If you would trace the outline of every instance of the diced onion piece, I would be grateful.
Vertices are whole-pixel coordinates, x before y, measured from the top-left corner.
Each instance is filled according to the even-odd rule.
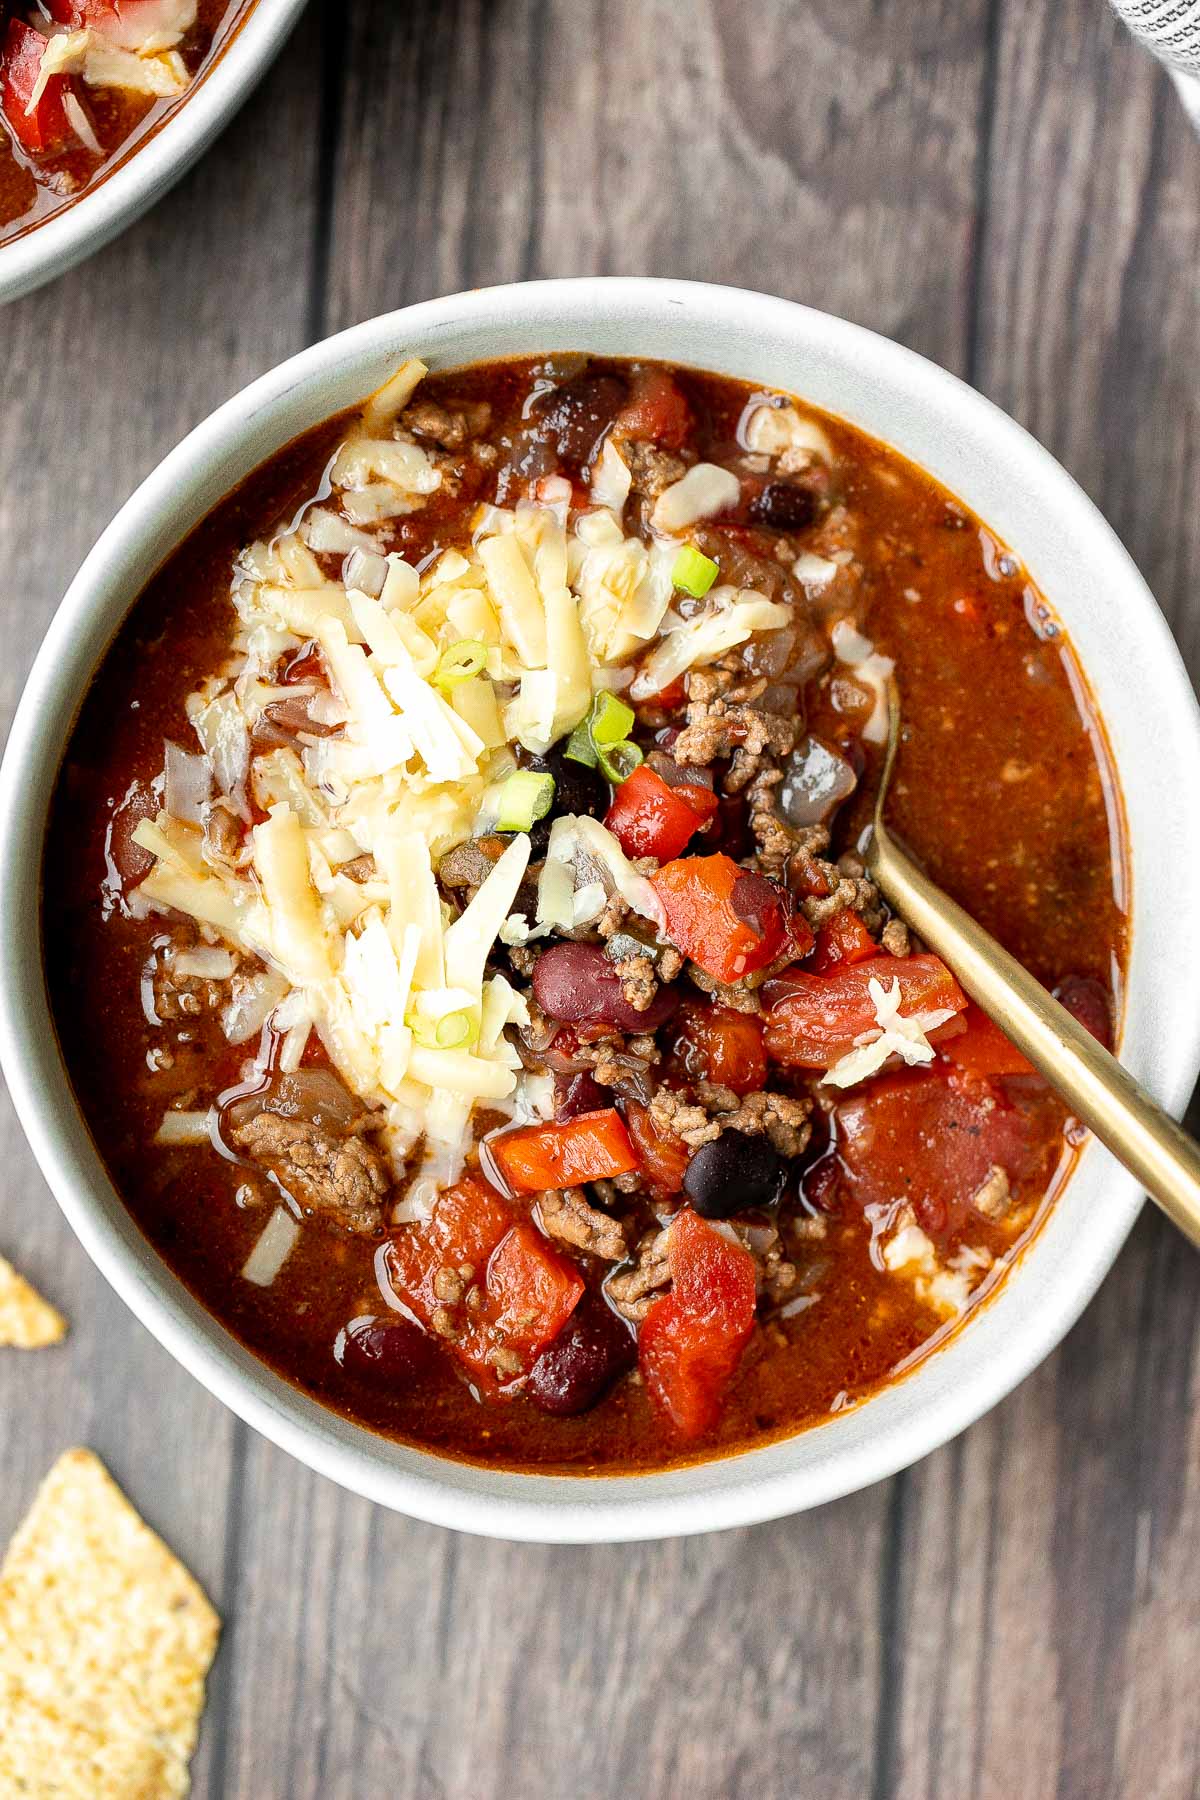
[[[164,802],[166,811],[175,818],[199,825],[203,823],[207,804],[212,792],[213,770],[207,756],[188,753],[169,739],[165,744],[164,783]]]
[[[574,822],[578,845],[603,865],[621,896],[633,910],[660,926],[663,922],[663,912],[658,896],[648,879],[637,872],[625,854],[615,836],[596,819],[580,815]]]
[[[290,1211],[281,1205],[275,1208],[242,1269],[242,1275],[249,1283],[267,1288],[274,1282],[295,1245],[300,1232],[300,1226]]]
[[[104,154],[103,148],[87,113],[75,92],[68,88],[62,94],[63,109],[74,131],[84,145],[93,155],[100,156]]]
[[[861,734],[867,742],[886,743],[888,727],[888,684],[894,669],[894,660],[875,652],[873,642],[864,636],[847,620],[838,620],[830,633],[837,659],[853,668],[856,679],[862,681],[875,696],[872,712]]]
[[[230,1000],[222,1010],[220,1017],[221,1027],[229,1043],[239,1044],[258,1037],[267,1021],[288,992],[288,980],[277,970],[265,968],[237,977]]]
[[[592,502],[596,506],[610,509],[620,515],[628,498],[632,480],[631,471],[611,439],[606,439],[591,471],[590,484]]]
[[[235,695],[228,691],[217,696],[191,716],[192,725],[204,749],[221,792],[239,802],[249,767],[250,744],[246,721]]]
[[[389,574],[389,561],[386,557],[356,547],[349,552],[344,560],[342,571],[343,586],[348,589],[352,588],[376,598],[381,596]]]
[[[656,501],[651,518],[652,529],[664,532],[678,532],[702,519],[714,516],[736,506],[741,496],[741,486],[737,476],[731,471],[719,465],[701,462],[692,466],[681,479],[664,489]]]
[[[675,559],[671,573],[673,586],[694,598],[703,598],[712,586],[719,572],[718,563],[691,545],[682,547]]]
[[[210,1144],[209,1110],[199,1111],[166,1111],[155,1135],[155,1143],[171,1146]]]
[[[555,788],[554,777],[546,771],[518,770],[506,780],[499,796],[496,829],[501,832],[529,832],[535,822],[547,815],[553,802]]]
[[[790,449],[806,450],[831,467],[834,460],[832,448],[826,434],[814,420],[803,417],[790,401],[778,403],[768,399],[754,408],[743,422],[741,437],[746,449],[756,453],[777,456]]]

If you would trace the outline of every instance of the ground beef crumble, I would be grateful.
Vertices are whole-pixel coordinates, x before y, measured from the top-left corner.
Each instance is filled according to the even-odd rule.
[[[350,1132],[341,1135],[315,1123],[286,1117],[265,1109],[232,1130],[234,1144],[267,1169],[304,1212],[328,1215],[353,1234],[370,1235],[380,1228],[382,1204],[392,1186],[383,1154],[365,1133],[366,1120],[361,1120]]]
[[[628,1245],[624,1228],[620,1221],[591,1205],[580,1187],[575,1186],[557,1190],[547,1190],[538,1195],[536,1213],[542,1228],[548,1235],[585,1252],[612,1262],[624,1261],[628,1254]]]

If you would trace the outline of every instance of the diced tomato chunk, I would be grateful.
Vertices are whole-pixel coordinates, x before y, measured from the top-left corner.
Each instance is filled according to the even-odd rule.
[[[975,1003],[969,1003],[964,1015],[966,1029],[941,1045],[942,1054],[967,1074],[983,1077],[1034,1074],[1033,1068],[1026,1058],[991,1019]]]
[[[681,1073],[693,1081],[703,1080],[729,1088],[741,1095],[761,1090],[766,1080],[767,1065],[761,1024],[757,1016],[697,1000],[684,1000],[674,1022],[671,1052]]]
[[[811,932],[801,916],[792,913],[787,893],[777,884],[740,868],[730,857],[721,852],[705,857],[689,857],[666,863],[650,880],[663,906],[666,933],[673,945],[715,979],[729,984],[775,960],[790,942],[798,955],[811,944]]]
[[[503,1180],[514,1193],[530,1193],[623,1174],[637,1167],[637,1160],[623,1121],[615,1108],[607,1108],[544,1126],[533,1125],[505,1131],[488,1140],[488,1150]]]
[[[806,965],[810,972],[823,976],[839,964],[860,962],[879,954],[879,947],[860,917],[846,908],[818,929],[814,949]]]
[[[605,827],[615,835],[628,857],[653,856],[663,862],[679,856],[694,834],[717,811],[718,801],[714,791],[695,782],[672,787],[653,769],[643,763],[618,788],[604,820]]]
[[[647,368],[638,372],[632,396],[614,423],[614,435],[649,440],[666,449],[677,450],[685,444],[691,425],[691,414],[686,400],[675,382],[664,370]]]
[[[518,1218],[515,1209],[479,1177],[468,1177],[439,1196],[429,1222],[401,1228],[384,1249],[384,1274],[394,1296],[425,1328],[433,1330],[434,1315],[449,1311],[455,1335],[442,1340],[479,1388],[496,1394],[525,1372],[542,1349],[558,1334],[586,1287],[573,1263],[554,1248],[530,1221]],[[448,1306],[436,1291],[438,1274],[446,1269],[480,1288],[481,1304]],[[508,1366],[513,1356],[520,1360],[519,1370]],[[464,1267],[474,1272],[468,1278],[458,1274]]]
[[[636,1101],[630,1100],[625,1103],[625,1120],[637,1155],[644,1184],[654,1199],[663,1200],[674,1198],[681,1193],[683,1180],[691,1155],[689,1148],[674,1132],[660,1130],[655,1124],[647,1108]]]
[[[724,1390],[738,1366],[754,1326],[756,1288],[754,1261],[748,1253],[686,1207],[673,1219],[668,1240],[668,1254],[673,1289],[650,1309],[639,1332],[639,1367],[653,1402],[682,1438],[696,1438],[712,1428],[719,1415]]]
[[[64,149],[76,136],[62,102],[70,86],[70,78],[60,74],[50,76],[35,106],[30,111],[30,103],[38,81],[42,57],[47,45],[46,36],[16,18],[9,20],[0,55],[0,110],[21,148],[32,156],[52,155]]]
[[[1043,1093],[1029,1095],[1021,1106],[1000,1086],[979,1078],[961,1080],[934,1067],[884,1076],[842,1102],[835,1113],[838,1152],[853,1196],[863,1205],[908,1200],[923,1228],[934,1236],[959,1227],[994,1169],[1000,1168],[1015,1187],[1060,1144],[1061,1116]]]
[[[830,1068],[854,1047],[857,1038],[877,1028],[877,1016],[868,985],[874,978],[890,993],[892,981],[899,983],[903,1016],[946,1009],[958,1014],[968,1005],[967,998],[945,965],[934,955],[923,954],[900,958],[880,954],[862,962],[837,964],[827,976],[789,970],[766,984],[762,992],[767,1008],[764,1020],[764,1035],[768,1056],[789,1067]],[[935,1028],[929,1041],[937,1043],[940,1034]]]
[[[499,1243],[488,1264],[486,1285],[490,1328],[502,1335],[509,1346],[532,1359],[555,1337],[581,1297],[585,1284],[573,1263],[554,1248],[538,1228],[528,1221],[515,1225]]]

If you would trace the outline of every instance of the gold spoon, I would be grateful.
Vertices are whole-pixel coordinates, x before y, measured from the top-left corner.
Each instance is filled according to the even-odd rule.
[[[894,681],[889,684],[889,733],[883,769],[875,801],[873,827],[865,855],[869,875],[896,911],[950,968],[960,984],[1034,1066],[1078,1118],[1111,1150],[1187,1237],[1200,1247],[1200,1147],[1033,977],[920,869],[889,832],[882,818],[899,744],[900,700]]]

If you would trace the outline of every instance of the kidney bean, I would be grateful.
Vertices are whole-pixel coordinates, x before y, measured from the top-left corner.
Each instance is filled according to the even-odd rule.
[[[600,945],[562,942],[551,947],[538,958],[532,977],[534,994],[540,1008],[552,1018],[571,1024],[606,1023],[626,1032],[653,1031],[675,1012],[679,998],[673,988],[661,988],[647,1009],[639,1012],[625,997],[619,976]]]
[[[625,399],[625,384],[616,376],[584,373],[550,391],[532,409],[540,434],[553,443],[560,458],[568,464],[581,468],[586,466]]]
[[[708,1219],[725,1219],[748,1208],[769,1205],[777,1199],[785,1170],[784,1162],[764,1137],[753,1137],[731,1130],[697,1150],[689,1163],[683,1179],[683,1186],[696,1212]]]
[[[589,1071],[585,1070],[575,1074],[556,1077],[554,1118],[559,1122],[567,1121],[583,1114],[603,1109],[611,1104],[611,1092],[602,1088]]]
[[[1106,1048],[1111,1048],[1112,1036],[1111,1015],[1109,997],[1102,983],[1091,977],[1072,975],[1065,978],[1054,991],[1054,996],[1091,1035]]]
[[[364,1316],[352,1321],[340,1331],[333,1347],[335,1359],[347,1373],[382,1384],[401,1384],[421,1373],[429,1364],[434,1354],[434,1345],[419,1327],[405,1319]]]
[[[561,1416],[579,1414],[594,1406],[615,1380],[636,1362],[636,1344],[626,1324],[611,1310],[600,1295],[587,1291],[558,1335],[534,1362],[525,1391],[544,1411]]]

